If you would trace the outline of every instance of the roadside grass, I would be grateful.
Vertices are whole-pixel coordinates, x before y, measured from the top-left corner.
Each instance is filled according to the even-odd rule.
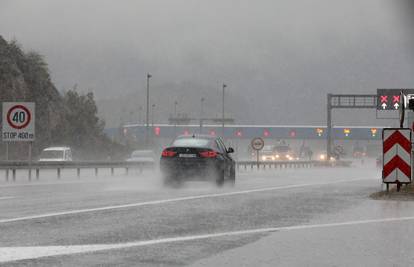
[[[408,185],[402,185],[400,191],[401,192],[397,192],[397,188],[396,185],[390,185],[390,188],[388,192],[384,190],[385,191],[376,192],[370,195],[371,198],[377,200],[399,200],[414,201],[414,187],[413,183]]]

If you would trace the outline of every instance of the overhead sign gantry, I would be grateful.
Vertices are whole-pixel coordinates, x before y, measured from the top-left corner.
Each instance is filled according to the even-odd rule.
[[[332,109],[373,109],[377,108],[377,95],[372,95],[364,94],[366,95],[346,94],[328,94],[327,97],[327,157],[328,161],[331,157],[332,151]]]
[[[408,103],[406,102],[410,99],[414,99],[414,89],[401,88],[399,89],[377,89],[377,94],[327,94],[327,158],[329,159],[332,152],[332,109],[375,109],[378,111],[399,111],[400,115],[400,121],[404,121],[404,108]]]
[[[377,89],[377,110],[399,110],[401,106],[401,92],[405,95],[414,95],[414,89],[405,89],[401,88],[403,89]]]

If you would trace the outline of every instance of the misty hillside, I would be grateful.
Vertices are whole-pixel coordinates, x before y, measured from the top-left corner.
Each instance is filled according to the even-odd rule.
[[[58,131],[59,126],[64,111],[60,108],[63,102],[59,93],[51,81],[46,64],[41,56],[34,52],[24,53],[16,42],[7,43],[0,35],[0,98],[1,102],[12,102],[19,101],[36,102],[36,120],[37,144],[53,143],[56,139],[54,132]]]
[[[35,111],[36,116],[35,121],[36,138],[33,144],[35,154],[45,147],[53,145],[63,145],[73,147],[86,157],[90,157],[100,154],[104,156],[118,147],[107,139],[103,133],[104,123],[97,115],[98,111],[92,93],[83,94],[73,90],[60,93],[52,82],[47,65],[42,56],[35,52],[25,52],[16,41],[8,43],[0,35],[0,102],[35,102],[36,106]],[[27,154],[28,145],[24,143],[12,143],[10,146],[11,158],[24,159]],[[4,141],[0,146],[5,146]]]

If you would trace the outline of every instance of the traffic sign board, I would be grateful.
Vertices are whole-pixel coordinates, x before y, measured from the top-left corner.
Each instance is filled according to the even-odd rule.
[[[251,145],[253,149],[258,151],[259,150],[263,149],[264,145],[264,140],[262,138],[258,137],[256,138],[255,138],[251,141]]]
[[[377,110],[398,110],[400,109],[401,101],[401,93],[402,91],[404,95],[414,94],[414,89],[377,89]]]
[[[3,102],[3,109],[2,140],[7,142],[8,141],[34,141],[35,137],[35,104],[31,102]]]
[[[407,128],[384,128],[383,131],[383,183],[411,183],[411,150],[412,146],[411,141],[411,129]]]

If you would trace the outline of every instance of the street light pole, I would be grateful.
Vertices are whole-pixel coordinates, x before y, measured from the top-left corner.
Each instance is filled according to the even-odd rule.
[[[224,84],[222,86],[222,136],[224,140],[224,126],[225,112],[224,107],[225,109],[225,89],[227,86],[228,85]]]
[[[148,73],[147,76],[146,100],[146,143],[148,146],[149,138],[149,104],[149,81],[152,76],[152,75]]]
[[[176,100],[174,103],[174,138],[176,137],[177,133],[177,107],[178,103]]]
[[[203,106],[205,99],[203,96],[200,100],[201,101],[200,110],[200,134],[202,134],[203,118]]]
[[[138,124],[141,124],[142,122],[142,110],[143,110],[142,106],[139,106],[139,113]]]
[[[151,118],[152,122],[152,127],[154,127],[154,123],[155,109],[156,105],[154,104],[152,104],[152,120]]]

